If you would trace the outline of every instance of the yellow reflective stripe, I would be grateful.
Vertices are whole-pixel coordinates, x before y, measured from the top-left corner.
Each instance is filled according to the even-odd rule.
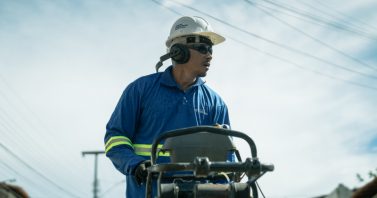
[[[151,156],[151,151],[152,145],[150,144],[134,144],[134,150],[137,155],[146,156]],[[158,156],[170,156],[170,153],[168,152],[159,152]],[[160,144],[157,147],[159,151],[163,146],[164,145]]]
[[[130,139],[125,136],[115,136],[111,137],[106,143],[105,146],[107,147],[112,141],[117,140],[117,141],[119,140],[123,140],[131,143],[132,146],[132,143]]]
[[[105,147],[105,152],[107,152],[112,148],[115,146],[122,145],[128,145],[132,147],[133,149],[132,141],[131,143],[130,139],[124,136],[114,136],[112,137],[106,142]]]
[[[138,155],[143,156],[151,156],[151,152],[134,152]],[[167,152],[162,153],[164,152],[159,152],[159,154],[157,155],[162,156],[168,157],[171,155],[169,154],[171,153]]]
[[[151,149],[152,148],[152,144],[134,144],[134,147],[137,148],[150,148]],[[156,147],[158,148],[162,148],[163,146],[164,145],[160,144]]]
[[[167,151],[165,152],[159,152],[158,155],[159,156],[169,157],[170,155],[171,154]]]
[[[106,146],[108,146],[111,142],[116,141],[122,140],[128,142],[130,142],[132,144],[131,140],[129,139],[127,138],[129,137],[123,136],[114,136],[112,137],[108,140],[107,141],[105,145]]]

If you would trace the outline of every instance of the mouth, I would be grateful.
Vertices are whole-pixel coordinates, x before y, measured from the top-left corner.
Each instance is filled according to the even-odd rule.
[[[204,62],[203,65],[204,67],[209,68],[210,67],[210,63],[208,62]]]

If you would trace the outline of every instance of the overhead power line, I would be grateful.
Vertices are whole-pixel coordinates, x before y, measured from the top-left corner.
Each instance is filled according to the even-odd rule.
[[[104,196],[118,186],[124,184],[125,182],[125,180],[123,179],[113,184],[105,190],[103,192],[100,196],[101,197],[106,197]]]
[[[160,6],[165,7],[163,8],[167,9],[172,12],[178,15],[183,16],[184,16],[184,15],[169,7],[164,5],[158,1],[156,0],[150,0]]]
[[[329,27],[335,28],[339,30],[345,31],[357,35],[373,40],[377,40],[376,36],[371,35],[367,32],[364,32],[364,31],[357,28],[352,27],[349,25],[343,23],[341,24],[337,22],[332,21],[328,21],[322,17],[320,17],[311,13],[295,8],[290,5],[285,4],[281,2],[274,1],[268,0],[262,0],[262,1],[279,8],[281,11],[282,9],[295,14],[306,18],[313,21],[318,22]],[[250,3],[256,3],[257,0],[253,2]]]
[[[295,66],[296,67],[305,70],[315,73],[315,74],[323,76],[333,80],[339,81],[363,88],[371,89],[377,91],[377,87],[374,87],[356,82],[344,79],[339,78],[322,72],[310,69],[299,64],[282,57],[280,57],[271,53],[264,51],[252,46],[249,44],[245,42],[238,40],[227,35],[226,36],[226,37],[249,48],[274,58],[283,62],[285,62]],[[154,0],[150,0],[160,6],[173,12],[181,16],[183,16],[182,14],[164,5],[158,1]],[[218,19],[211,16],[200,11],[197,11],[216,20],[218,20]],[[229,24],[226,21],[225,24]],[[183,5],[181,5],[185,7],[187,6]],[[197,10],[194,8],[193,8],[193,9]]]
[[[26,162],[19,157],[13,152],[4,145],[1,143],[0,142],[0,147],[1,147],[8,153],[20,162],[26,167],[39,176],[49,183],[54,186],[62,192],[70,196],[71,197],[80,197],[72,193],[56,183],[40,172],[34,168]]]
[[[353,21],[357,21],[357,23],[361,24],[370,29],[373,31],[377,31],[377,26],[376,28],[375,24],[369,24],[362,20],[358,18],[348,15],[343,12],[336,10],[332,8],[328,5],[322,0],[314,0],[316,5],[319,5],[323,7],[323,8],[330,9],[330,11],[329,11],[331,14],[332,15],[336,14],[344,18],[346,18],[345,21],[349,21],[350,18],[352,22]],[[303,3],[303,1],[301,1],[299,2]]]
[[[344,79],[337,77],[318,71],[310,69],[299,64],[282,57],[276,55],[259,49],[254,47],[247,43],[231,37],[230,36],[226,36],[229,38],[247,47],[264,54],[279,60],[283,62],[285,62],[294,66],[301,69],[315,73],[315,74],[323,76],[333,80],[340,81],[350,84],[360,87],[361,87],[374,90],[375,91],[377,91],[377,87],[375,87],[363,84],[353,81]]]
[[[372,66],[365,63],[359,59],[348,54],[334,47],[315,37],[311,35],[289,23],[281,19],[261,6],[257,4],[251,3],[250,1],[246,0],[245,0],[248,4],[253,5],[260,10],[271,17],[283,24],[300,33],[305,36],[330,49],[344,56],[357,63],[374,70],[377,71],[377,68]]]
[[[5,134],[8,134],[8,141],[13,141],[16,145],[20,145],[23,150],[27,147],[22,147],[24,141],[28,142],[27,150],[31,153],[39,153],[43,151],[44,155],[39,155],[36,159],[34,156],[34,160],[47,162],[44,165],[51,167],[60,168],[65,174],[76,175],[84,171],[84,167],[75,163],[71,160],[67,159],[71,157],[68,152],[57,145],[52,142],[54,141],[45,141],[46,139],[56,139],[52,132],[57,130],[50,130],[47,126],[37,115],[23,98],[17,92],[6,79],[5,77],[0,74],[0,85],[4,84],[4,89],[0,89],[0,102],[2,98],[8,104],[3,107],[9,107],[9,113],[6,108],[0,108],[0,127],[3,127]],[[81,197],[87,197],[89,193],[71,182],[66,184],[66,188],[77,194]],[[38,131],[40,137],[46,137],[41,139],[35,136],[30,135],[30,131]],[[64,169],[64,166],[75,167],[75,169]],[[58,167],[53,162],[58,162]],[[39,168],[43,170],[43,167]]]
[[[17,175],[23,178],[24,180],[25,181],[30,184],[36,188],[41,188],[41,189],[45,188],[45,187],[37,183],[32,179],[30,179],[24,175],[19,173],[19,171],[18,171],[13,167],[1,161],[0,160],[0,165],[3,166],[2,171],[6,170],[7,169],[11,171],[12,172],[11,175]],[[50,189],[45,189],[48,190]]]
[[[332,20],[338,21],[342,24],[346,24],[348,26],[352,26],[355,28],[360,29],[364,29],[361,31],[368,32],[372,32],[377,30],[377,29],[370,24],[368,24],[362,20],[358,18],[347,15],[327,6],[323,5],[323,1],[317,1],[315,2],[315,6],[310,4],[309,2],[300,0],[296,0],[297,3],[302,4],[311,9],[315,11],[315,13],[320,13],[328,17]],[[327,11],[318,7],[318,5],[322,5],[322,7],[328,9]]]
[[[0,96],[4,98],[4,99],[11,107],[12,111],[16,113],[18,118],[22,119],[21,122],[27,125],[29,130],[34,130],[40,132],[40,136],[45,136],[51,139],[57,138],[53,135],[52,131],[56,131],[57,129],[52,130],[46,125],[32,109],[30,106],[21,95],[17,93],[17,92],[10,84],[5,77],[0,74],[0,84],[5,84],[5,89],[0,91]],[[65,150],[55,144],[51,143],[48,141],[43,141],[42,145],[41,140],[32,136],[27,133],[23,133],[22,136],[28,135],[27,139],[36,143],[34,145],[45,146],[44,150],[45,153],[50,152],[49,158],[59,156],[59,159],[64,159],[70,157]],[[26,111],[31,114],[29,117],[26,113],[22,113],[21,109]],[[65,163],[69,163],[69,160],[61,160]],[[11,94],[3,92],[8,89]],[[8,96],[13,95],[16,100],[15,100]],[[81,166],[77,167],[82,169],[78,171],[84,171]],[[11,119],[11,115],[5,115],[10,119]],[[19,103],[15,103],[15,101],[19,101]],[[21,104],[23,106],[20,108]],[[16,128],[21,128],[20,126]],[[45,148],[50,148],[46,150]],[[71,163],[70,165],[75,165]],[[54,150],[54,152],[51,151]]]
[[[199,10],[190,6],[183,4],[174,0],[168,0],[189,9],[194,11],[211,18],[225,25],[242,32],[251,36],[269,43],[289,51],[314,59],[318,61],[349,72],[373,79],[377,80],[377,76],[372,75],[368,74],[352,69],[346,67],[329,61],[306,52],[299,50],[296,49],[284,44],[279,43],[256,34],[229,23],[223,20],[213,16],[205,12]]]

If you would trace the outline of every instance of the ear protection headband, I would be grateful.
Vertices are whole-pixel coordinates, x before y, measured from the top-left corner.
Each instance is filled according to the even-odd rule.
[[[160,61],[156,64],[156,72],[158,72],[158,69],[163,65],[163,61],[168,60],[166,59],[172,58],[176,63],[181,64],[187,63],[190,58],[190,52],[187,46],[183,45],[185,44],[176,43],[170,48],[170,52],[160,57]]]

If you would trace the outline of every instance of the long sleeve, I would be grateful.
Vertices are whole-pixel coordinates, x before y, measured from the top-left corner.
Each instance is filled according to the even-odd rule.
[[[141,91],[137,88],[137,84],[131,83],[126,89],[123,93],[109,121],[106,126],[105,142],[105,146],[106,156],[110,158],[115,167],[122,173],[126,175],[132,174],[133,170],[140,162],[146,159],[135,154],[133,146],[133,137],[137,130],[140,113],[140,100],[141,94],[138,92]]]

